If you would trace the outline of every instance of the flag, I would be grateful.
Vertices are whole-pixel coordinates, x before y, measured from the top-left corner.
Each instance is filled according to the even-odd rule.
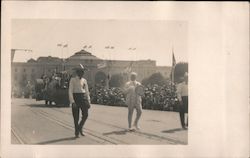
[[[99,69],[107,67],[107,63],[108,62],[104,61],[102,62],[98,64],[97,65],[98,70]]]
[[[173,52],[172,54],[172,67],[175,67],[176,63],[175,57]]]
[[[66,44],[62,47],[68,47],[68,44]]]
[[[82,48],[87,48],[87,45],[86,45]]]
[[[172,47],[172,68],[171,79],[173,83],[174,81],[174,71],[176,63],[176,58],[175,60],[174,51]]]
[[[61,44],[57,44],[58,47],[61,47],[63,45]]]
[[[111,46],[110,49],[114,49],[114,46]]]
[[[88,48],[92,48],[92,45],[89,45]]]
[[[111,46],[106,46],[105,49],[109,49],[110,47]]]
[[[124,70],[125,73],[129,73],[133,71],[132,70],[133,61],[130,62],[130,63]]]

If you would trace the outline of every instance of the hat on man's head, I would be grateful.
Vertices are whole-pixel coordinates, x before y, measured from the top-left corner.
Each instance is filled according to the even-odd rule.
[[[137,73],[135,72],[131,72],[130,76],[137,76]]]
[[[81,64],[80,63],[77,67],[73,68],[73,70],[84,71],[88,70]]]

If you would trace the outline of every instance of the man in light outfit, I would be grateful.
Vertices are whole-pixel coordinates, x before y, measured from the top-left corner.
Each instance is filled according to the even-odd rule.
[[[130,77],[130,81],[126,83],[125,88],[126,99],[126,103],[128,107],[128,121],[129,129],[130,131],[134,130],[131,125],[132,121],[132,118],[134,109],[136,109],[137,113],[136,118],[133,125],[138,130],[141,128],[138,125],[138,123],[142,113],[142,107],[141,103],[142,101],[141,96],[140,96],[135,92],[135,88],[141,84],[140,82],[136,81],[137,74],[134,72],[132,72]]]
[[[188,113],[188,74],[189,73],[185,72],[184,77],[184,81],[181,83],[177,85],[177,97],[180,103],[180,107],[179,110],[181,125],[183,129],[187,129],[188,124],[188,120],[186,121],[187,123],[185,124],[185,113],[189,114]]]

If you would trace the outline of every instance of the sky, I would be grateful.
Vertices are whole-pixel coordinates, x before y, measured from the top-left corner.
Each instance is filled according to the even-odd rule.
[[[66,58],[81,50],[86,45],[92,47],[85,49],[99,58],[113,60],[148,60],[146,59],[156,60],[156,64],[159,66],[170,66],[172,63],[172,51],[173,51],[177,62],[183,61],[187,63],[188,55],[187,38],[188,32],[188,24],[184,21],[179,21],[141,20],[75,20],[53,19],[17,19],[12,20],[11,41],[11,49],[31,49],[33,52],[16,51],[14,61],[19,62],[24,62],[31,58],[36,59],[41,56],[50,56]],[[63,48],[56,45],[61,43],[69,45],[67,47]],[[113,46],[115,49],[104,49],[108,46]],[[135,50],[128,49],[130,48],[135,48]]]

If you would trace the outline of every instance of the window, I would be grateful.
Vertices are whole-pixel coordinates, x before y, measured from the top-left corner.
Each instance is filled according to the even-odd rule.
[[[36,70],[32,69],[32,73],[33,72]]]
[[[14,79],[16,82],[17,80],[17,76],[15,74]]]
[[[26,72],[26,69],[24,67],[23,72]]]
[[[15,72],[17,72],[17,68],[15,68]]]

